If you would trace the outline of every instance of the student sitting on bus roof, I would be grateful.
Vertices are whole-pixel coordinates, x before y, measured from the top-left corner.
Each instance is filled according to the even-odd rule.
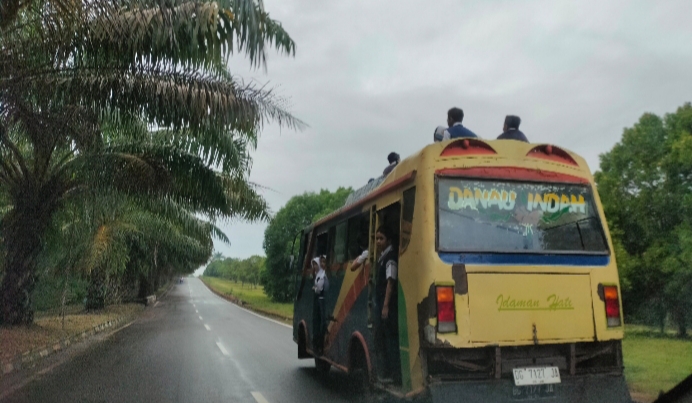
[[[437,127],[434,132],[434,142],[440,142],[443,140],[444,134],[447,128],[443,126],[437,126]]]
[[[453,107],[448,112],[448,116],[447,120],[449,127],[444,131],[443,136],[443,140],[447,140],[457,138],[477,138],[478,136],[470,130],[463,126],[462,123],[464,116],[463,110],[459,108]]]
[[[529,142],[527,138],[524,133],[518,130],[521,121],[520,117],[513,115],[507,115],[505,119],[503,129],[503,134],[499,135],[497,139],[502,140],[516,140],[520,141]]]
[[[391,152],[387,157],[389,164],[384,170],[383,172],[383,176],[385,176],[389,174],[396,166],[399,162],[400,161],[400,157],[397,153],[393,152]]]

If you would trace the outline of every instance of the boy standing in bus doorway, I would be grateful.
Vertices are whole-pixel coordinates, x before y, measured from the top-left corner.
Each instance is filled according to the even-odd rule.
[[[382,358],[383,382],[392,381],[400,385],[401,380],[399,350],[398,323],[398,250],[394,244],[395,237],[392,230],[382,225],[376,232],[377,251],[382,251],[378,261],[376,280],[376,312],[380,313],[380,319],[378,329],[376,333],[376,342]]]

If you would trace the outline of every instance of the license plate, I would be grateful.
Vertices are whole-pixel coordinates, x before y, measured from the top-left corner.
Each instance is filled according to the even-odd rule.
[[[539,385],[517,386],[513,386],[512,395],[512,400],[534,400],[552,398],[556,397],[556,391],[557,385],[553,384],[541,384]]]
[[[514,382],[516,386],[530,385],[553,384],[561,382],[560,375],[558,367],[531,367],[527,368],[517,368],[513,369]]]

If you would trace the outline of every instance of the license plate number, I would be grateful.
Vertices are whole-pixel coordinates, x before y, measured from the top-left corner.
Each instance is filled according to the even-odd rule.
[[[553,384],[542,384],[538,385],[518,386],[513,386],[512,395],[512,400],[534,400],[550,398],[554,398],[556,395],[556,391],[557,385]]]
[[[561,381],[558,367],[531,367],[527,368],[517,368],[513,369],[514,382],[516,386],[532,385],[551,384],[560,383]]]

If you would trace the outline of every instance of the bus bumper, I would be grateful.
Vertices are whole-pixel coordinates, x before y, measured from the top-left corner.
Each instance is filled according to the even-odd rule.
[[[528,386],[516,387],[511,379],[455,382],[446,382],[434,383],[430,385],[430,395],[433,403],[464,402],[503,403],[507,402],[536,401],[550,403],[632,403],[624,377],[620,375],[587,375],[563,378],[561,384]]]

